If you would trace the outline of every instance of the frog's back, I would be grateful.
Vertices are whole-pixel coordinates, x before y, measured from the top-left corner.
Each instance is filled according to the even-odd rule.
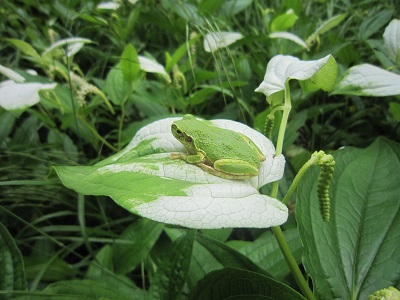
[[[258,155],[254,152],[252,148],[248,143],[239,133],[229,130],[215,127],[206,134],[204,134],[200,131],[195,134],[200,135],[197,140],[200,142],[195,145],[200,149],[207,149],[206,157],[213,162],[220,159],[239,159],[255,163],[255,164],[260,162]]]

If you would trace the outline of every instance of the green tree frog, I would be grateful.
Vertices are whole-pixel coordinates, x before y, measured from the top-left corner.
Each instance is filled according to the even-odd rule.
[[[267,159],[264,155],[251,139],[241,133],[209,125],[202,121],[196,119],[193,115],[187,114],[180,120],[175,121],[171,126],[172,133],[177,140],[181,142],[188,152],[188,154],[180,153],[171,153],[171,159],[181,159],[191,164],[195,164],[207,172],[220,177],[228,179],[245,179],[258,175],[258,169],[261,161]]]

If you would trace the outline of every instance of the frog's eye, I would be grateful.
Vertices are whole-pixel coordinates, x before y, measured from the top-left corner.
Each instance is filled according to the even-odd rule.
[[[192,138],[188,136],[185,138],[185,141],[189,143],[192,142]]]

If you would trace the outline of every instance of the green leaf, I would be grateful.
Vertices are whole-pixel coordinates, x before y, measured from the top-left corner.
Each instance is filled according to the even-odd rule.
[[[161,263],[158,268],[150,287],[151,299],[174,300],[180,298],[184,284],[185,284],[191,259],[194,240],[196,234],[196,230],[190,230],[184,235],[183,235],[173,242],[171,247],[169,247],[167,253],[161,257]]]
[[[383,288],[397,283],[400,276],[400,253],[399,249],[400,231],[400,203],[399,199],[400,187],[397,175],[400,171],[400,145],[383,139],[379,139],[365,149],[359,149],[348,147],[333,153],[336,163],[330,189],[331,207],[331,219],[329,223],[323,221],[319,212],[317,194],[317,184],[318,169],[316,168],[302,179],[297,192],[296,216],[299,226],[300,235],[304,246],[303,263],[306,270],[312,278],[317,299],[366,299],[370,293]]]
[[[21,253],[12,237],[5,226],[0,222],[0,270],[2,270],[0,273],[0,291],[5,291],[10,293],[0,294],[2,299],[6,300],[10,299],[14,299],[11,291],[18,290],[26,290],[27,286],[25,276],[24,266]]]
[[[366,40],[371,36],[380,30],[383,26],[389,22],[393,14],[393,11],[389,10],[379,10],[381,11],[376,11],[374,16],[369,16],[365,18],[363,22],[362,22],[358,31],[358,37],[362,40]]]
[[[128,44],[125,48],[123,52],[120,60],[119,67],[122,70],[123,78],[127,83],[131,85],[139,78],[140,72],[140,65],[138,56],[135,48],[132,44]]]
[[[270,25],[271,29],[272,32],[281,31],[286,31],[292,27],[295,23],[298,18],[298,17],[294,12],[293,10],[288,10],[286,13],[279,15],[273,19]]]
[[[272,233],[273,232],[268,231],[253,242],[250,242],[243,246],[239,247],[238,251],[246,256],[250,259],[257,265],[277,279],[282,279],[290,273],[290,270],[275,238]],[[285,238],[293,255],[299,264],[301,261],[302,250],[303,246],[301,242],[300,237],[296,228],[284,231]]]
[[[331,94],[343,94],[354,95],[371,96],[382,97],[396,95],[400,95],[400,75],[393,73],[369,64],[364,64],[352,67],[344,74],[343,79],[337,84]]]
[[[396,121],[400,122],[400,103],[394,102],[390,102],[389,105],[389,111],[395,119]]]
[[[40,62],[41,61],[41,57],[37,52],[31,45],[26,42],[22,40],[16,39],[4,39],[14,45],[17,48],[23,53],[33,58],[36,62]]]
[[[235,250],[225,244],[206,236],[202,234],[197,234],[196,241],[194,245],[192,258],[188,280],[188,285],[192,287],[197,284],[197,282],[207,274],[212,271],[227,267],[233,267],[252,271],[266,275],[269,274],[249,259],[249,258]]]
[[[327,32],[328,31],[342,23],[343,21],[347,16],[347,14],[341,14],[334,16],[321,24],[310,37],[311,39],[315,39],[315,37],[316,37]]]
[[[227,18],[231,18],[237,14],[244,10],[248,7],[253,3],[253,0],[234,0],[230,1],[225,1],[225,2],[221,9],[221,15]]]
[[[76,276],[77,270],[76,268],[59,258],[51,258],[51,260],[47,257],[39,257],[34,256],[30,257],[25,257],[24,259],[26,274],[28,281],[33,280],[38,276],[36,275],[43,273],[40,278],[45,281],[54,281],[61,280],[70,279]]]
[[[279,225],[286,221],[288,214],[287,207],[277,200],[259,193],[259,188],[269,182],[277,180],[283,176],[284,159],[282,155],[275,156],[275,149],[271,141],[260,133],[243,124],[227,120],[212,120],[206,124],[236,131],[246,135],[257,145],[267,158],[260,166],[258,175],[246,180],[231,180],[218,177],[206,172],[196,165],[187,163],[183,160],[171,159],[171,152],[184,152],[185,148],[171,133],[171,124],[179,118],[167,118],[152,123],[139,130],[129,145],[121,151],[93,166],[56,166],[54,170],[65,186],[85,195],[108,195],[118,204],[132,213],[157,221],[189,227],[207,229],[231,227],[254,227],[263,228]]]
[[[43,294],[55,295],[59,295],[53,298],[56,299],[67,299],[65,300],[74,299],[91,299],[95,300],[102,299],[118,299],[122,300],[139,299],[144,299],[143,296],[144,296],[142,291],[137,289],[127,289],[124,291],[119,291],[117,288],[106,282],[100,282],[93,280],[87,280],[80,280],[62,281],[51,284],[43,290]],[[54,297],[47,297],[51,299]],[[119,258],[122,260],[124,258]]]
[[[122,105],[128,98],[132,92],[132,84],[124,79],[124,74],[122,70],[118,64],[115,68],[111,69],[109,73],[107,74],[105,90],[110,101],[117,105]]]
[[[113,258],[113,264],[115,272],[124,274],[136,268],[139,263],[142,262],[156,242],[163,229],[163,224],[154,222],[144,218],[140,218],[126,229],[116,241],[112,248]]]
[[[227,268],[209,273],[202,279],[191,293],[189,299],[194,300],[241,299],[250,299],[259,300],[263,299],[278,300],[280,299],[285,300],[304,300],[305,298],[300,294],[288,286],[285,285],[268,277],[253,272],[231,268]]]

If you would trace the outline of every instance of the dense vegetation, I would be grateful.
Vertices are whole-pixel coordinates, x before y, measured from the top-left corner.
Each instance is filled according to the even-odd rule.
[[[0,299],[12,299],[4,290],[16,289],[15,297],[40,299],[40,294],[27,291],[45,291],[57,299],[104,297],[119,299],[140,299],[146,290],[150,299],[169,299],[186,298],[190,293],[201,300],[198,281],[213,270],[231,267],[253,272],[242,273],[244,280],[258,282],[253,273],[268,274],[296,290],[300,291],[269,229],[226,229],[194,231],[156,222],[131,214],[117,205],[108,196],[84,196],[62,186],[50,169],[54,166],[93,165],[123,149],[141,127],[156,120],[188,113],[207,119],[227,119],[239,121],[263,132],[270,106],[263,95],[253,92],[263,80],[268,62],[278,54],[295,56],[303,60],[317,60],[331,53],[338,65],[339,79],[350,67],[366,63],[400,74],[400,60],[392,61],[386,54],[381,39],[387,25],[400,14],[398,1],[266,1],[248,0],[230,1],[210,0],[116,1],[114,9],[98,7],[98,1],[56,0],[47,2],[3,0],[0,9],[0,64],[17,72],[29,82],[58,83],[54,89],[40,91],[40,102],[33,106],[11,111],[0,107],[0,215],[2,238],[0,242],[1,263],[13,265],[12,278],[0,275]],[[319,91],[305,92],[296,80],[291,86],[292,107],[283,147],[286,163],[285,175],[279,188],[278,198],[285,194],[294,176],[314,151],[323,150],[328,153],[345,146],[365,148],[377,140],[388,142],[397,154],[400,140],[400,108],[398,94],[385,97],[335,94]],[[282,227],[297,262],[302,266],[302,246],[294,212],[296,201],[291,199],[289,220]],[[228,47],[206,52],[203,42],[206,34],[217,31],[240,32],[242,37]],[[56,41],[75,37],[82,38],[83,47],[70,56],[65,46],[48,50]],[[167,74],[145,71],[138,61],[138,54],[162,64]],[[290,32],[305,41],[304,45],[278,35],[282,32]],[[398,272],[390,280],[399,289],[400,280]],[[73,280],[75,289],[70,296],[68,280]],[[231,269],[225,269],[227,277],[237,278]],[[279,128],[275,125],[272,136],[275,143]],[[227,286],[222,283],[216,287],[226,291]],[[357,290],[352,300],[363,294]],[[399,228],[399,221],[390,228]],[[5,258],[12,252],[14,259]],[[397,205],[392,210],[399,214]],[[8,79],[0,74],[1,81]]]

